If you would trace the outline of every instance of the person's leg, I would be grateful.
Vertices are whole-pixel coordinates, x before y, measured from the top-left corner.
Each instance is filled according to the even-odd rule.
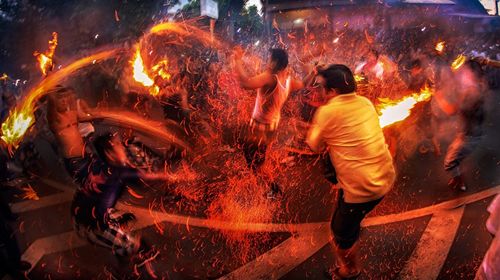
[[[449,173],[451,178],[448,184],[451,188],[455,189],[459,189],[465,191],[466,189],[460,169],[460,164],[467,156],[471,154],[478,144],[480,143],[481,139],[480,137],[474,137],[459,135],[455,139],[449,147],[446,154],[444,164],[445,171]]]
[[[122,256],[129,256],[135,254],[139,250],[140,244],[140,240],[134,237],[127,232],[123,231],[121,228],[113,226],[107,226],[102,229],[94,229],[75,223],[74,227],[79,236],[86,238],[90,242],[99,246],[110,249],[115,255]]]
[[[8,220],[12,221],[16,220],[18,216],[12,212],[9,205],[5,200],[2,194],[0,192],[0,215],[2,215]],[[1,192],[1,188],[0,190]]]
[[[329,153],[326,153],[322,155],[322,159],[324,163],[324,169],[325,167],[324,174],[325,178],[331,183],[336,185],[338,182],[335,168],[332,163],[330,157]]]
[[[5,220],[0,217],[0,262],[3,265],[2,270],[12,275],[17,275],[21,271],[27,270],[32,266],[29,263],[21,260],[21,253],[18,246],[17,240],[11,228]]]
[[[89,162],[88,158],[82,157],[76,157],[74,158],[64,158],[64,164],[67,171],[75,183],[80,184],[82,183],[84,179],[88,174],[88,162]]]
[[[455,177],[460,176],[459,166],[461,162],[466,156],[466,152],[464,148],[464,135],[458,135],[450,145],[447,151],[444,162],[444,169],[452,176],[450,177]]]
[[[120,184],[110,184],[101,190],[99,197],[98,205],[96,207],[96,216],[101,217],[103,222],[108,222],[109,218],[110,210],[114,208],[118,199],[122,192],[123,188]]]
[[[337,206],[334,212],[331,223],[331,227],[334,237],[332,245],[336,253],[339,267],[338,274],[344,277],[352,277],[357,275],[361,272],[361,268],[359,262],[357,254],[358,248],[357,243],[360,232],[360,226],[361,222],[364,218],[381,200],[381,199],[364,203],[345,203],[343,196],[343,190],[339,191]]]
[[[245,158],[248,166],[253,172],[256,172],[265,162],[267,147],[267,142],[268,142],[266,138],[265,131],[260,131],[259,127],[253,126],[249,126],[248,134],[246,138],[246,142],[243,147],[244,151]]]

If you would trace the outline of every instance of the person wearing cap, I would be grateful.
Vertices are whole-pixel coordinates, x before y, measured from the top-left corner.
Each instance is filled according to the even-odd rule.
[[[326,104],[318,108],[307,136],[307,143],[314,152],[321,152],[327,148],[331,160],[336,170],[339,189],[336,206],[331,222],[331,229],[333,233],[333,239],[332,246],[336,255],[336,267],[332,272],[339,277],[344,278],[356,277],[362,272],[358,255],[358,242],[361,221],[379,203],[392,187],[396,176],[394,167],[374,105],[366,98],[356,94],[356,82],[350,69],[344,65],[335,64],[318,70],[315,82],[324,90],[328,100]]]

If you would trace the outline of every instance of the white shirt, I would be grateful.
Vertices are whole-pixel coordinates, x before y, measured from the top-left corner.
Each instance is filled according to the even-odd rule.
[[[276,86],[272,92],[268,93],[264,93],[261,87],[257,91],[257,95],[253,112],[252,117],[255,120],[260,123],[267,124],[278,125],[281,115],[281,110],[284,104],[288,97],[290,91],[291,79],[290,77],[287,77],[284,83],[279,79],[278,75],[274,75],[277,82]]]

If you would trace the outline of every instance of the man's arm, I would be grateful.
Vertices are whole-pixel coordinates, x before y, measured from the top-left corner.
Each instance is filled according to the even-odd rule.
[[[458,110],[458,108],[457,107],[446,100],[438,90],[434,95],[433,97],[436,101],[436,102],[442,111],[449,115],[455,115]]]
[[[500,61],[494,60],[488,60],[488,61],[487,65],[492,67],[499,68],[500,68]]]
[[[479,62],[480,64],[496,68],[500,68],[500,61],[488,59],[488,58],[479,57],[477,58],[473,58],[473,60],[475,60]]]
[[[191,181],[196,179],[196,175],[194,173],[192,174],[188,174],[184,173],[180,176],[176,174],[166,173],[148,173],[140,171],[138,171],[138,174],[141,179],[148,181],[159,181],[180,182],[184,182]]]
[[[322,138],[322,130],[320,118],[321,118],[321,108],[318,108],[318,109],[314,117],[313,123],[312,124],[308,132],[306,143],[308,144],[312,151],[316,152],[320,152],[324,150],[325,146],[324,142]]]
[[[234,49],[234,65],[240,84],[244,89],[251,90],[261,88],[267,85],[271,85],[275,82],[271,74],[267,72],[264,72],[254,77],[250,77],[244,68],[244,65],[242,59],[243,55],[243,51],[240,47]]]
[[[248,77],[240,75],[239,76],[240,85],[245,89],[249,90],[253,90],[267,86],[273,85],[274,83],[275,82],[270,74],[266,72],[265,72],[253,77]],[[242,68],[240,64],[240,67],[237,66],[237,68]]]
[[[88,105],[83,99],[79,99],[78,101],[80,106],[81,112],[79,111],[77,112],[78,120],[81,122],[85,122],[91,119],[91,111]]]

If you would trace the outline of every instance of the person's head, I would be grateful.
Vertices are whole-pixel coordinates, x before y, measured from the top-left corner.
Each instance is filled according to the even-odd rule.
[[[3,100],[8,107],[11,107],[15,105],[16,103],[16,98],[12,92],[7,90],[7,91],[4,92],[3,97],[4,100]]]
[[[288,55],[286,51],[282,49],[274,48],[270,50],[269,66],[270,70],[274,73],[277,73],[284,70],[288,65]]]
[[[413,76],[419,74],[422,70],[422,63],[420,59],[415,59],[410,62],[410,74]]]
[[[332,64],[326,68],[322,69],[318,72],[317,78],[317,82],[323,86],[323,88],[329,92],[333,91],[337,94],[347,94],[352,93],[356,91],[356,84],[354,76],[351,70],[347,66],[339,64]]]
[[[480,63],[474,60],[470,59],[469,59],[465,62],[464,66],[465,66],[472,71],[472,72],[477,78],[481,78],[482,77],[484,73],[482,67]]]
[[[374,49],[370,49],[367,56],[368,61],[371,62],[377,61],[379,57],[379,53],[378,51]]]
[[[120,137],[116,134],[109,133],[97,137],[94,141],[94,147],[100,159],[111,165],[117,166],[121,166],[126,165],[128,161],[127,158],[125,147],[122,142]]]
[[[64,87],[58,84],[50,94],[51,98],[49,99],[51,102],[51,106],[53,106],[57,112],[64,112],[68,110],[71,106],[72,101],[74,96],[74,91],[73,89],[68,87]]]

